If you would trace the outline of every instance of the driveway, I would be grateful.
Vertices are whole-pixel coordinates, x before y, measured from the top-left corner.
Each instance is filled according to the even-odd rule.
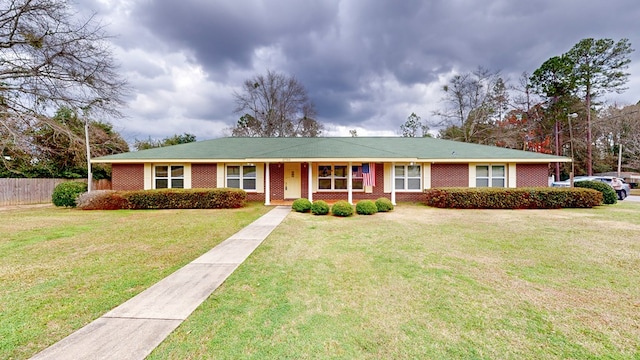
[[[624,201],[640,202],[640,196],[634,195],[629,195]]]

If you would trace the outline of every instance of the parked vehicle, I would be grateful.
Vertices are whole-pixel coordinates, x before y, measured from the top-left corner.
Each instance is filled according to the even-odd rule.
[[[574,176],[574,182],[585,181],[599,181],[607,184],[611,186],[611,182],[614,177],[610,176]],[[618,178],[622,184],[622,188],[618,195],[619,200],[624,200],[631,192],[630,185],[622,179]],[[563,181],[552,182],[552,187],[570,187],[570,180],[565,180]]]

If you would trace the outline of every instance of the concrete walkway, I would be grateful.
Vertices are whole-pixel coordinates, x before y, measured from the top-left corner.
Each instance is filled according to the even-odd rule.
[[[281,222],[292,209],[287,206],[277,206],[268,213],[206,253],[151,287],[50,347],[35,355],[32,359],[143,359],[192,313],[261,243]]]

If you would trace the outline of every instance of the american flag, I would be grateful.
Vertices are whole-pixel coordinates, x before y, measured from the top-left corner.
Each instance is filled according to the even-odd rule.
[[[362,178],[363,176],[362,171],[362,167],[360,166],[353,166],[352,169],[352,177],[355,178]]]
[[[363,182],[363,186],[376,186],[375,177],[375,164],[373,163],[364,163],[363,165],[362,163]]]

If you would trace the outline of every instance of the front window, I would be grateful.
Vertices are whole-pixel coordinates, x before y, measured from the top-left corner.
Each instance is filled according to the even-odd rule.
[[[504,165],[480,165],[476,167],[476,187],[506,187],[506,173]]]
[[[420,165],[396,165],[395,168],[395,178],[394,178],[396,190],[421,190],[421,169]]]
[[[160,166],[155,166],[155,189],[172,188],[184,188],[184,166],[178,165],[172,165],[170,166],[164,165]]]
[[[245,190],[256,190],[256,184],[257,174],[255,165],[228,165],[227,168],[226,182],[226,186],[230,188],[237,188]]]
[[[346,165],[318,165],[318,190],[348,190],[348,185],[349,167]],[[362,165],[351,167],[352,175],[352,189],[359,190],[363,189]]]

